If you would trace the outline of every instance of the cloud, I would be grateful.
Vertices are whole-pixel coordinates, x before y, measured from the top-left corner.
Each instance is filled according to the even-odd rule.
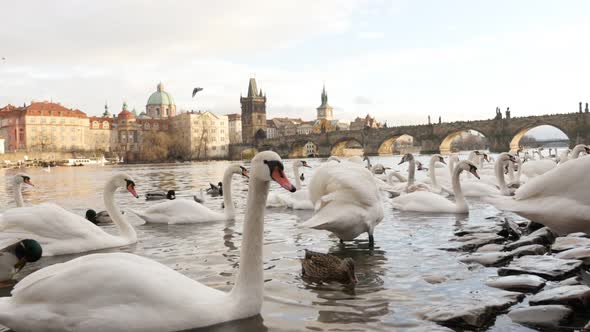
[[[171,2],[138,0],[85,2],[70,0],[51,2],[35,0],[13,2],[0,13],[0,21],[5,28],[0,30],[0,38],[10,60],[15,64],[56,63],[106,64],[155,63],[188,57],[199,58],[217,56],[225,56],[230,52],[243,52],[252,55],[268,51],[295,40],[342,30],[347,28],[350,16],[361,3],[354,0],[332,0],[320,1],[306,0],[291,2],[269,0],[247,1],[223,1],[209,2],[184,0]]]
[[[362,105],[369,105],[373,104],[372,100],[367,97],[363,96],[357,96],[353,99],[353,103],[355,104]]]

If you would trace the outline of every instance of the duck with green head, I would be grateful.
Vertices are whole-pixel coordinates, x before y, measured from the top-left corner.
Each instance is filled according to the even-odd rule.
[[[6,281],[12,279],[14,275],[20,271],[27,263],[38,261],[42,255],[42,246],[36,241],[31,239],[17,240],[11,239],[13,240],[2,242],[2,249],[0,249],[0,282]]]

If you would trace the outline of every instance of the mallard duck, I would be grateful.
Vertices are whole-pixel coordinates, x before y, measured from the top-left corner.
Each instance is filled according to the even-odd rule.
[[[1,244],[3,248],[0,251],[0,282],[9,280],[29,262],[36,262],[42,257],[42,250],[41,246],[37,241],[30,239],[18,240],[12,239],[8,241],[5,241]]]
[[[94,209],[90,209],[86,211],[85,218],[93,223],[97,225],[102,224],[113,223],[113,221],[109,215],[107,211],[101,211],[97,213]],[[121,214],[124,214],[124,211],[121,211]]]
[[[146,199],[147,201],[158,200],[168,199],[169,200],[173,200],[177,197],[175,197],[175,192],[174,190],[170,190],[166,193],[160,192],[148,192],[146,195]]]
[[[302,266],[302,277],[308,281],[318,283],[335,281],[340,283],[354,286],[358,281],[355,274],[354,260],[350,258],[341,259],[335,255],[321,253],[310,251],[306,249],[305,252],[305,258],[301,260]]]
[[[210,189],[209,187],[206,191],[206,193],[214,197],[221,196],[223,195],[223,190],[222,186],[223,186],[222,182],[218,182],[218,184],[217,186],[211,183],[210,184]]]

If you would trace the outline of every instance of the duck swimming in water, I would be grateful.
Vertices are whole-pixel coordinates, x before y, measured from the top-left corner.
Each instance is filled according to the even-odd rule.
[[[1,242],[2,249],[0,249],[0,282],[4,282],[13,278],[14,274],[18,273],[26,264],[26,263],[38,261],[42,255],[42,250],[41,245],[36,241],[31,239],[17,240],[13,239]]]
[[[305,249],[305,257],[301,259],[302,267],[302,277],[309,282],[321,283],[322,282],[339,282],[343,284],[355,286],[358,281],[355,274],[354,260],[351,258],[342,259],[334,255],[315,252]]]
[[[94,209],[90,209],[86,211],[85,218],[93,223],[97,225],[100,224],[104,224],[113,223],[113,221],[109,215],[107,211],[101,211],[97,213]],[[121,211],[121,214],[124,214],[124,211]]]
[[[222,182],[218,182],[218,184],[217,186],[213,184],[210,183],[210,189],[209,187],[206,191],[206,193],[212,196],[213,197],[222,196],[223,194],[223,186]]]
[[[148,192],[146,195],[146,199],[147,201],[160,200],[168,199],[169,200],[173,200],[176,198],[174,190],[170,190],[166,193],[160,192]]]

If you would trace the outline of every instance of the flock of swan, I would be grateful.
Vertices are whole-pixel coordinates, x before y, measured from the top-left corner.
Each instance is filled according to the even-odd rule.
[[[40,269],[18,281],[9,297],[0,298],[0,324],[17,331],[174,331],[208,326],[258,315],[263,302],[263,257],[264,215],[267,207],[313,210],[313,215],[299,226],[333,233],[341,242],[353,240],[366,232],[371,246],[378,240],[377,227],[384,217],[384,205],[389,203],[394,209],[411,212],[465,214],[470,212],[466,197],[477,197],[503,210],[511,211],[547,226],[557,233],[590,232],[590,198],[588,194],[590,162],[590,146],[578,145],[568,153],[552,159],[526,160],[516,152],[499,154],[491,167],[486,167],[492,160],[487,154],[474,150],[465,161],[452,154],[447,161],[439,154],[431,156],[426,181],[416,180],[417,162],[411,154],[404,155],[398,165],[408,165],[408,177],[380,164],[372,165],[368,159],[331,157],[315,169],[306,187],[299,169],[311,167],[303,160],[293,160],[294,186],[285,174],[281,157],[272,151],[259,152],[251,161],[249,170],[240,165],[231,165],[225,170],[222,183],[223,210],[213,210],[194,200],[172,199],[132,212],[148,223],[184,224],[243,219],[243,234],[238,275],[233,288],[227,293],[206,286],[156,261],[129,253],[94,253]],[[111,177],[104,187],[104,202],[108,213],[119,233],[113,236],[86,219],[50,202],[26,207],[21,192],[21,185],[32,185],[30,177],[22,173],[14,177],[16,207],[4,211],[0,216],[0,277],[8,280],[28,262],[33,262],[44,256],[71,254],[124,246],[137,242],[136,231],[115,203],[114,194],[120,187],[137,199],[134,179],[129,174],[119,173]],[[323,268],[314,264],[326,262],[324,269],[341,268],[339,279],[356,282],[353,262],[349,259],[335,261],[320,253],[307,252],[305,257],[316,261],[303,261],[303,274],[312,277]],[[248,191],[244,215],[237,216],[232,195],[232,177],[248,177]],[[287,191],[269,193],[270,182],[275,182]]]

